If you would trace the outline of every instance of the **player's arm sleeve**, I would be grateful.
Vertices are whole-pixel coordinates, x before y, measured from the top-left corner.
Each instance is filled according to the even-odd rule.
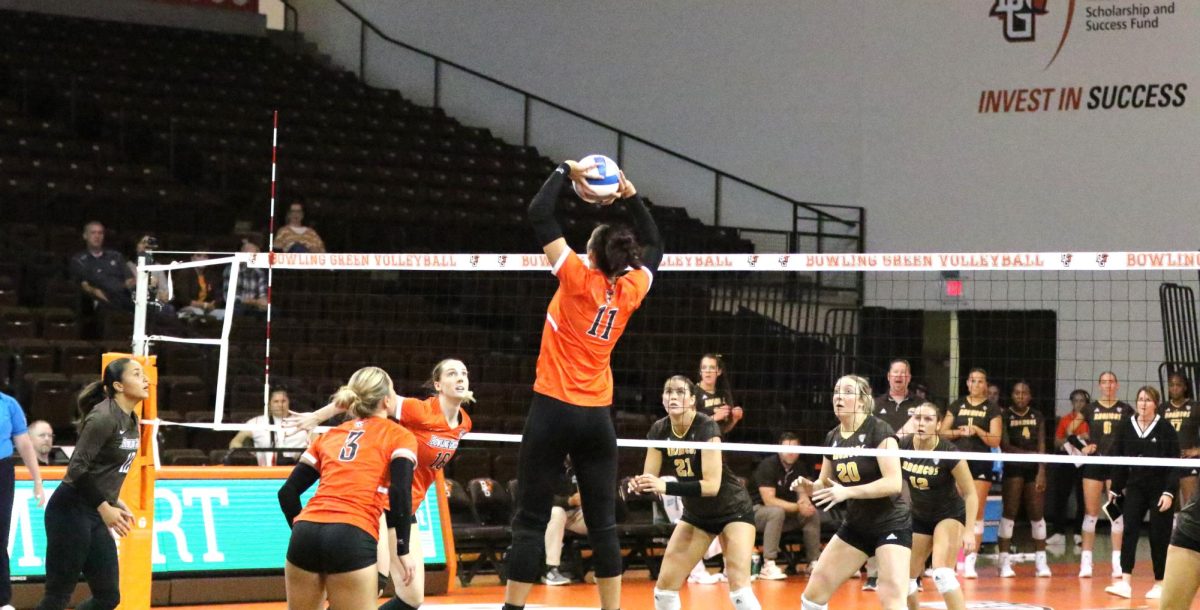
[[[107,500],[92,473],[92,469],[98,454],[116,431],[116,423],[112,417],[96,415],[84,424],[68,469],[68,474],[73,486],[85,500],[87,506],[95,508]]]
[[[538,242],[543,246],[563,237],[562,229],[555,217],[555,208],[570,170],[565,162],[557,167],[530,202],[528,209],[528,217]]]
[[[642,255],[643,263],[652,273],[656,273],[663,257],[663,249],[662,238],[655,222],[640,195],[636,194],[623,201],[631,215],[636,235],[643,250]]]
[[[319,478],[319,472],[312,466],[305,462],[301,462],[295,466],[291,474],[277,493],[277,497],[282,511],[290,528],[302,510],[301,495],[311,487]]]
[[[397,538],[397,554],[401,556],[408,555],[411,529],[410,525],[412,514],[412,488],[415,462],[404,456],[397,456],[392,459],[389,466],[390,483],[389,490],[389,509],[386,516],[388,527],[395,529]]]

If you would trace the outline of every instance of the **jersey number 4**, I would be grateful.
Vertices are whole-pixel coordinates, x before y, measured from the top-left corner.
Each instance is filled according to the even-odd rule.
[[[338,459],[341,461],[354,461],[360,447],[358,442],[366,432],[359,430],[349,431],[347,438],[343,447],[339,453]]]
[[[618,310],[617,308],[610,308],[606,305],[602,305],[598,309],[597,313],[593,322],[587,332],[589,336],[597,337],[603,340],[609,340],[611,332]],[[600,328],[603,320],[604,326],[602,332]],[[607,312],[607,320],[604,319]]]

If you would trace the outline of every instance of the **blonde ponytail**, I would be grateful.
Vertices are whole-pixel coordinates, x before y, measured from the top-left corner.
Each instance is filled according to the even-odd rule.
[[[346,385],[341,386],[329,401],[339,409],[345,409],[353,418],[364,418],[374,416],[380,408],[380,402],[386,400],[391,394],[393,390],[393,384],[391,378],[383,369],[371,366],[362,368],[357,371],[351,376]]]

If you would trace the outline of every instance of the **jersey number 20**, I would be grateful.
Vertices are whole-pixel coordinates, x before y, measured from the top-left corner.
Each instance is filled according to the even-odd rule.
[[[618,311],[618,308],[610,308],[606,305],[602,305],[598,309],[596,316],[593,322],[587,332],[589,336],[597,337],[603,340],[608,340]],[[604,327],[602,332],[600,328],[606,313],[607,313],[607,319],[604,323]]]
[[[861,480],[857,463],[853,462],[844,462],[836,464],[837,478],[843,483],[857,482]]]
[[[344,445],[339,454],[338,459],[341,461],[353,461],[355,458],[360,447],[358,443],[359,440],[366,432],[359,430],[349,432]]]

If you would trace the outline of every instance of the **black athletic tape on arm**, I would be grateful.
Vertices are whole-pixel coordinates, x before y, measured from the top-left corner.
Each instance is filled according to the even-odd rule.
[[[389,496],[390,508],[387,512],[387,519],[388,527],[396,529],[397,541],[397,554],[401,556],[408,555],[411,529],[412,503],[412,486],[414,465],[412,461],[403,457],[398,457],[391,460],[389,467],[390,479]]]
[[[665,495],[684,497],[698,497],[702,496],[702,489],[700,481],[681,482],[677,481],[668,481],[666,484]]]
[[[564,163],[558,166],[531,201],[528,208],[528,216],[536,237],[541,245],[547,245],[564,236],[562,230],[555,217],[555,209],[570,170],[568,165]]]
[[[277,497],[282,511],[290,527],[292,526],[296,517],[300,514],[302,507],[300,496],[319,479],[319,472],[311,466],[305,463],[299,463],[294,468],[291,474],[277,493]]]
[[[652,272],[656,272],[663,256],[662,239],[657,226],[639,194],[636,194],[630,198],[623,200],[632,217],[635,232],[643,250],[642,255],[643,264],[649,268]]]

